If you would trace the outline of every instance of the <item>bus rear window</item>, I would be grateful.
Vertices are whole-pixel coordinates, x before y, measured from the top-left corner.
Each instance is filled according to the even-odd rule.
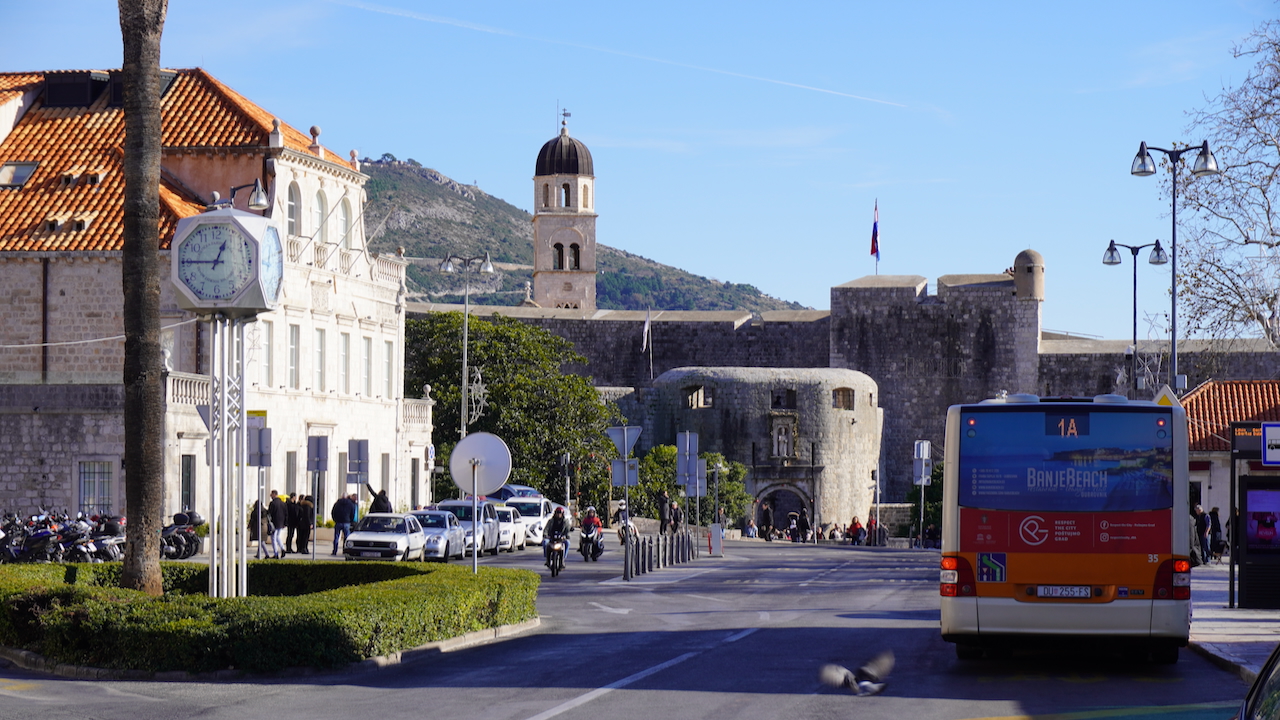
[[[960,506],[996,510],[1093,511],[1127,511],[1171,508],[1173,504],[1172,413],[1157,409],[1076,410],[1004,407],[969,409],[961,414],[958,498]]]

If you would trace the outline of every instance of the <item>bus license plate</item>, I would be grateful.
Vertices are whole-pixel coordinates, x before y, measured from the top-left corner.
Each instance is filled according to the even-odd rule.
[[[1091,587],[1087,586],[1071,586],[1043,585],[1037,587],[1037,596],[1041,598],[1087,598],[1091,597]]]

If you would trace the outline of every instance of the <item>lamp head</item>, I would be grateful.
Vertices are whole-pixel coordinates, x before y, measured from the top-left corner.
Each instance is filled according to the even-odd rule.
[[[252,210],[262,211],[270,207],[270,203],[266,193],[263,189],[259,179],[255,179],[248,203],[248,207]]]
[[[1145,141],[1140,143],[1140,148],[1131,166],[1131,174],[1139,177],[1149,176],[1155,173],[1156,169],[1153,161],[1147,149]]]
[[[1220,174],[1215,158],[1210,151],[1206,140],[1202,145],[1192,170],[1192,174],[1197,177],[1204,177]]]
[[[455,273],[456,271],[452,256],[447,256],[442,262],[440,266],[440,271],[447,273]]]
[[[489,253],[486,252],[484,261],[480,267],[479,272],[485,274],[492,274],[495,272],[494,267],[490,260]]]
[[[1162,265],[1167,263],[1169,259],[1165,251],[1157,239],[1149,257],[1149,263],[1155,265]]]
[[[1104,265],[1118,265],[1122,263],[1122,257],[1119,252],[1113,239],[1111,240],[1109,246],[1104,254],[1103,261],[1102,261]]]

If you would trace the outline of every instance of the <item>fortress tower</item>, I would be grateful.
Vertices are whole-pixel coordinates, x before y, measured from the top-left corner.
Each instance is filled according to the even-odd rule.
[[[596,224],[593,164],[590,152],[582,142],[570,136],[566,125],[563,121],[559,136],[545,143],[538,155],[534,180],[535,191],[533,225],[534,249],[533,299],[540,307],[577,309],[594,313],[596,307]]]

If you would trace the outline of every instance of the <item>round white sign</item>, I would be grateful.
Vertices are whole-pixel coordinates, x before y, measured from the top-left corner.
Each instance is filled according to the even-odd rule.
[[[487,495],[496,491],[506,483],[512,468],[512,460],[510,450],[502,439],[490,433],[479,432],[468,435],[457,444],[450,455],[449,466],[453,481],[463,494]]]

